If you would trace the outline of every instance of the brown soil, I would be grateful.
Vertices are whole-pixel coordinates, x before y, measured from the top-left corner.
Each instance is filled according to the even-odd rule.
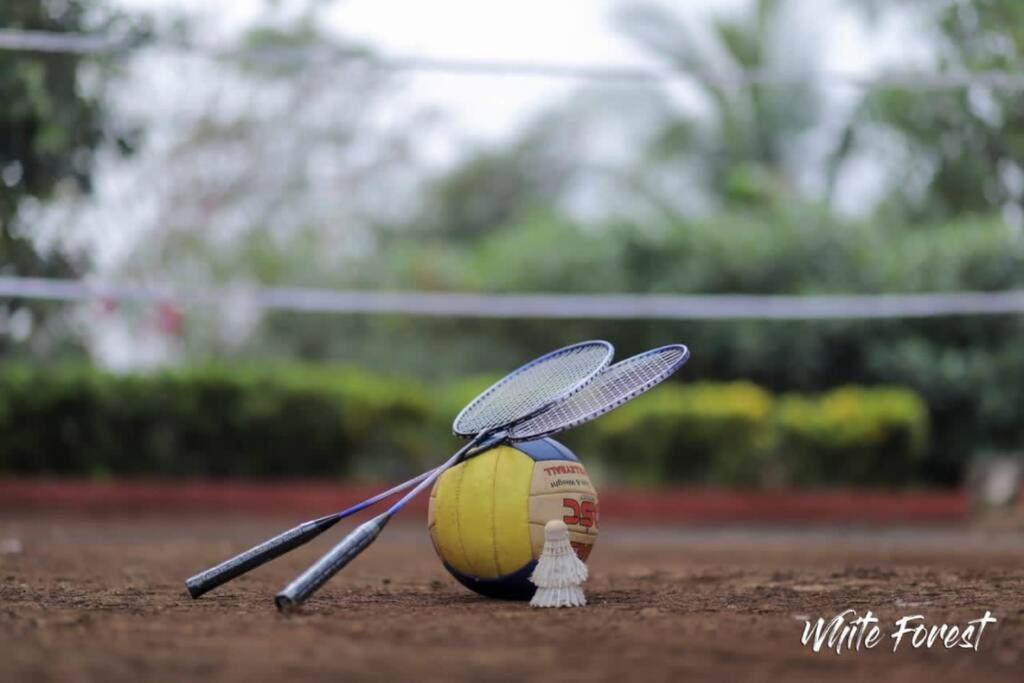
[[[929,681],[948,680],[1020,681],[1024,663],[1024,537],[1018,532],[923,531],[603,530],[590,562],[589,605],[583,609],[539,611],[522,604],[488,600],[469,593],[444,573],[421,527],[394,525],[369,551],[335,579],[296,616],[279,615],[270,597],[340,535],[336,532],[194,602],[181,583],[189,575],[298,520],[247,522],[189,517],[91,520],[6,513],[0,517],[0,681],[378,680],[617,680]],[[857,652],[811,651],[800,642],[804,618],[831,617],[847,607],[878,614],[885,637],[877,648]],[[999,621],[983,633],[979,649],[912,649],[907,641],[892,653],[893,621],[903,615],[923,614],[928,624],[961,623],[980,617],[988,608]]]

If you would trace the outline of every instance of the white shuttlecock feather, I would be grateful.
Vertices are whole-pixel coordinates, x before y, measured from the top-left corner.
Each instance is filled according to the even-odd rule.
[[[529,579],[537,588],[530,604],[535,607],[569,607],[586,605],[586,599],[581,585],[588,577],[587,567],[577,556],[570,543],[567,526],[561,520],[551,520],[545,526],[545,544],[536,567]]]

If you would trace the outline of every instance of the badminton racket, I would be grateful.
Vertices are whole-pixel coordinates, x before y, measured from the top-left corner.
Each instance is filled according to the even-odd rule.
[[[473,448],[490,448],[508,440],[508,428],[537,415],[581,390],[608,365],[613,353],[612,345],[603,341],[591,341],[572,345],[549,353],[517,369],[473,399],[456,417],[453,424],[454,434],[471,440],[384,512],[356,528],[328,553],[274,597],[278,608],[284,610],[296,607],[333,575],[350,562],[375,540],[389,520],[447,469],[456,464]]]
[[[599,417],[664,381],[687,361],[690,352],[684,345],[669,345],[640,354],[598,372],[595,376],[581,382],[568,394],[557,394],[544,385],[545,364],[559,361],[550,354],[513,373],[473,401],[456,417],[453,428],[457,435],[468,436],[478,429],[472,440],[445,463],[431,472],[412,490],[385,512],[360,526],[277,595],[274,600],[280,610],[292,610],[373,542],[392,516],[447,469],[457,463],[468,450],[490,448],[501,443],[511,443],[550,436]],[[533,404],[518,395],[518,391],[535,397],[555,395],[544,408],[527,413],[519,407]],[[528,367],[533,369],[532,376],[520,376]],[[563,370],[556,365],[549,370]]]
[[[546,409],[551,403],[543,403],[545,396],[523,391],[523,387],[529,388],[526,382],[537,382],[538,364],[545,363],[546,372],[554,372],[550,392],[561,391],[570,394],[609,363],[614,350],[608,342],[597,341],[577,344],[552,352],[517,370],[479,396],[477,413],[485,414],[489,411],[516,411],[536,414]],[[344,510],[302,523],[215,566],[201,572],[185,580],[187,589],[192,598],[197,598],[219,586],[309,542],[342,520],[422,482],[432,474],[432,470]],[[490,447],[486,445],[474,446],[470,444],[461,452],[461,457],[470,457]],[[471,435],[466,430],[476,426],[474,414],[469,414],[464,420],[463,432],[456,432],[461,436]],[[502,396],[516,396],[518,392],[522,403],[502,404]]]
[[[341,511],[312,520],[304,522],[217,565],[188,578],[185,583],[190,596],[195,599],[225,583],[254,569],[290,551],[307,543],[329,529],[342,520],[396,494],[406,490],[423,480],[431,473],[428,471],[416,477]]]

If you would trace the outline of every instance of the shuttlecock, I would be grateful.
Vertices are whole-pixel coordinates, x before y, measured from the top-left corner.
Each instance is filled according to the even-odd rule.
[[[545,526],[545,542],[541,556],[529,580],[538,588],[530,604],[535,607],[570,607],[586,605],[586,599],[581,585],[588,577],[587,567],[578,557],[570,544],[567,526],[561,520],[551,520]]]

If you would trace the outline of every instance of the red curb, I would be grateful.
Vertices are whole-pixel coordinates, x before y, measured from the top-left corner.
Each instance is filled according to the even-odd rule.
[[[905,492],[866,490],[803,491],[775,491],[769,492],[696,489],[677,489],[652,492],[609,491],[601,494],[601,515],[632,521],[675,523],[803,523],[937,524],[964,521],[969,513],[969,498],[963,491]]]
[[[787,491],[768,492],[678,488],[653,490],[610,489],[600,492],[601,516],[624,523],[665,524],[779,523],[794,524],[838,523],[901,524],[938,524],[964,521],[969,515],[969,500],[966,491],[901,492],[872,490]],[[383,485],[331,483],[296,481],[278,483],[243,481],[156,481],[132,480],[105,482],[20,478],[0,478],[0,510],[58,511],[97,514],[223,512],[317,516],[352,505],[384,489]],[[420,496],[408,507],[415,515],[426,516],[427,496]]]

